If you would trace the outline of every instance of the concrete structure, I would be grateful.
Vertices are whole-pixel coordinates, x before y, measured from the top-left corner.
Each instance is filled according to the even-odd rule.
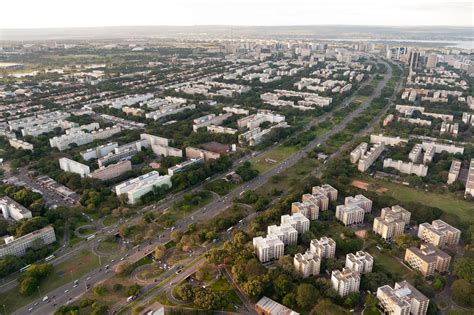
[[[299,253],[294,256],[294,266],[296,271],[304,278],[311,276],[315,276],[319,274],[320,270],[321,260],[319,256],[315,254],[310,251],[303,254]]]
[[[357,205],[365,210],[365,213],[370,213],[372,209],[372,201],[363,195],[359,194],[353,197],[351,196],[345,198],[345,202],[344,205],[347,206],[353,205]]]
[[[390,167],[395,169],[402,173],[407,174],[414,174],[418,176],[423,177],[427,175],[428,171],[428,166],[421,164],[415,164],[412,162],[406,162],[399,160],[393,160],[390,158],[384,159],[383,166],[384,168],[388,168]]]
[[[427,223],[423,223],[419,225],[418,232],[418,237],[425,242],[441,248],[445,246],[453,246],[459,244],[461,232],[459,229],[455,228],[441,220],[440,219],[432,221],[432,224]]]
[[[435,153],[440,153],[444,151],[448,152],[449,153],[454,154],[458,153],[463,154],[464,150],[464,148],[463,147],[459,147],[452,144],[446,144],[430,141],[423,141],[422,144],[424,150],[427,151],[429,147],[433,146],[435,149]]]
[[[18,221],[24,219],[32,218],[32,213],[26,208],[18,203],[14,200],[7,196],[5,196],[0,198],[0,208],[3,215],[4,219],[12,219],[16,221]]]
[[[246,128],[250,130],[254,129],[258,127],[264,122],[277,123],[284,122],[285,120],[285,116],[273,113],[270,111],[260,111],[256,114],[252,115],[237,120],[237,124],[239,128]]]
[[[165,185],[171,187],[172,185],[171,180],[171,176],[167,175],[160,175],[157,171],[153,171],[144,175],[137,177],[115,186],[115,191],[117,196],[124,194],[126,194],[130,204],[136,204],[140,199],[140,197],[153,190],[154,187],[160,187]]]
[[[338,270],[333,270],[331,274],[331,283],[333,288],[339,296],[343,297],[347,295],[352,292],[358,292],[360,284],[360,275],[359,273],[348,268],[343,268],[342,271]]]
[[[257,237],[253,238],[253,242],[254,250],[260,262],[264,263],[274,259],[277,259],[284,254],[284,243],[275,235],[271,234],[264,237],[266,238],[261,237]]]
[[[146,146],[160,145],[164,146],[168,146],[169,144],[169,139],[162,137],[144,133],[143,132],[140,136],[140,139],[146,141]]]
[[[350,154],[350,162],[354,164],[358,162],[360,158],[364,156],[364,155],[367,151],[368,147],[368,144],[365,142],[361,142]]]
[[[301,202],[293,202],[291,206],[291,213],[293,214],[300,213],[310,220],[317,220],[319,216],[319,206],[315,203],[311,201],[305,201]]]
[[[195,159],[191,159],[175,165],[175,166],[168,168],[168,175],[173,176],[173,175],[184,171],[194,166],[195,165],[202,163],[204,163],[204,159],[202,158],[197,158]]]
[[[30,150],[32,151],[34,147],[33,144],[27,142],[19,139],[13,138],[9,138],[9,145],[16,149]]]
[[[359,206],[357,205],[351,205],[347,206],[343,205],[338,205],[336,208],[336,219],[340,221],[346,226],[363,223],[364,218],[365,210]]]
[[[346,258],[345,267],[352,270],[357,272],[360,274],[368,273],[372,272],[373,264],[374,260],[372,256],[367,252],[363,251],[357,251],[356,254],[350,253],[346,255]]]
[[[274,235],[278,237],[285,245],[295,245],[297,242],[298,235],[298,231],[292,226],[289,224],[282,224],[279,226],[275,225],[271,225],[267,227],[267,236],[270,235]]]
[[[433,159],[436,152],[436,148],[433,146],[429,147],[427,147],[427,149],[424,154],[423,157],[423,163],[431,163]]]
[[[289,224],[290,225],[298,231],[298,234],[302,234],[308,231],[309,231],[310,221],[309,219],[305,217],[302,213],[294,213],[296,214],[288,215],[282,215],[281,218],[281,225]]]
[[[371,134],[370,139],[370,143],[384,143],[384,145],[389,146],[395,146],[405,144],[409,142],[407,141],[409,140],[398,137],[394,137],[384,136],[382,134],[376,135]]]
[[[406,281],[403,281],[395,284],[393,290],[388,284],[378,288],[377,293],[377,297],[379,300],[382,307],[387,314],[394,315],[425,315],[427,312],[429,303],[429,299]]]
[[[423,152],[422,145],[420,144],[415,144],[409,154],[409,160],[414,163],[418,162],[419,161],[421,157]]]
[[[109,180],[119,176],[123,174],[128,171],[132,170],[132,166],[130,161],[128,160],[124,160],[118,162],[114,164],[111,164],[105,167],[102,167],[94,171],[90,174],[90,177],[95,178],[101,180]]]
[[[95,148],[88,149],[80,152],[81,157],[86,161],[88,161],[92,159],[97,159],[103,157],[112,152],[118,147],[118,143],[116,142],[110,142],[110,143],[99,146]]]
[[[81,177],[85,177],[89,176],[90,172],[90,170],[89,166],[83,164],[67,158],[64,157],[59,159],[59,164],[61,169],[67,172],[75,173],[80,175]]]
[[[382,209],[379,217],[374,218],[373,231],[378,234],[384,239],[388,240],[400,235],[404,232],[405,227],[410,221],[411,213],[405,209],[398,205],[395,205],[390,208],[388,207]]]
[[[185,150],[186,158],[189,159],[193,159],[202,158],[206,161],[220,158],[220,154],[202,149],[193,147],[186,147]]]
[[[222,124],[226,119],[230,118],[233,114],[231,113],[225,113],[227,114],[223,114],[216,116],[215,114],[211,114],[197,118],[193,120],[193,131],[197,133],[198,129],[213,125],[217,126]]]
[[[465,187],[465,195],[469,195],[468,194],[474,197],[474,159],[471,159],[468,172],[468,175]]]
[[[48,245],[55,242],[56,240],[54,229],[51,225],[35,231],[15,239],[13,236],[9,237],[5,239],[5,244],[0,245],[0,259],[3,259],[6,255],[22,256],[25,254],[27,249],[30,248],[36,244],[40,244]]]
[[[310,247],[310,251],[314,254],[321,258],[334,258],[335,256],[336,247],[336,243],[332,238],[324,237],[320,238],[322,239],[315,239],[311,240]]]
[[[162,156],[166,157],[168,156],[181,157],[183,156],[183,153],[181,149],[173,148],[173,147],[156,144],[157,145],[151,145],[151,148],[154,153],[158,156]]]
[[[312,194],[316,196],[317,195],[321,195],[326,196],[329,200],[329,201],[333,202],[337,201],[338,196],[338,192],[335,188],[328,184],[324,184],[320,186],[316,186],[312,188]],[[323,210],[322,211],[328,210],[327,209],[327,208]]]
[[[448,174],[447,185],[452,184],[458,179],[461,168],[462,163],[458,160],[453,160],[451,164],[450,169]],[[474,165],[473,166],[473,171],[472,175],[469,171],[468,175],[468,179],[470,174],[472,176],[473,176],[471,179],[473,187],[474,187]],[[468,180],[467,183],[469,182],[469,178]]]
[[[255,304],[255,308],[258,314],[261,315],[298,315],[300,314],[296,312],[285,306],[280,304],[269,298],[264,296]]]
[[[447,272],[448,270],[451,259],[451,256],[439,249],[433,245],[429,244],[421,244],[419,248],[415,247],[411,247],[407,249],[405,254],[404,261],[412,268],[422,273],[426,277],[434,275],[435,271],[442,273]]]
[[[367,152],[362,156],[360,158],[358,162],[358,170],[362,172],[364,172],[371,166],[384,150],[385,146],[384,143],[377,143],[372,146],[368,152]]]

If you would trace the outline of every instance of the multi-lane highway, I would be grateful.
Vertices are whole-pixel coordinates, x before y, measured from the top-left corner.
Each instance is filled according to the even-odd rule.
[[[333,135],[341,131],[356,117],[369,106],[373,99],[378,97],[392,75],[392,69],[390,65],[382,60],[377,60],[387,66],[388,71],[373,92],[359,107],[349,114],[337,125],[320,137],[310,142],[302,149],[289,157],[278,165],[220,198],[214,200],[204,207],[199,209],[191,215],[180,221],[176,228],[184,231],[191,222],[210,219],[227,208],[232,204],[232,200],[246,190],[256,190],[267,182],[271,177],[280,173],[293,166],[318,145],[325,142]],[[77,286],[72,282],[45,294],[50,302],[43,302],[41,297],[28,305],[18,310],[12,314],[51,314],[59,306],[69,303],[84,293],[90,287],[112,276],[114,272],[108,270],[113,270],[123,257],[123,261],[133,261],[151,251],[160,243],[168,242],[171,231],[167,229],[162,235],[141,246],[131,249],[126,255],[110,263],[108,269],[103,266],[78,279]],[[199,261],[194,263],[176,277],[176,281],[192,273],[197,266]],[[161,207],[167,204],[173,204],[181,193],[166,199],[157,205]],[[326,113],[315,120],[315,123],[323,123],[332,113]],[[354,95],[346,99],[340,106],[347,106],[356,98],[356,92]],[[113,232],[116,227],[110,227],[102,229],[102,235]],[[141,213],[158,208],[154,205],[143,208]],[[152,296],[166,289],[166,285],[153,292]],[[163,276],[171,275],[176,271],[170,268]],[[237,164],[249,159],[251,157],[243,157]],[[98,237],[92,242],[98,242],[102,237]],[[152,289],[156,284],[152,284],[148,289]],[[212,243],[209,248],[216,245]],[[259,155],[265,153],[261,151]]]

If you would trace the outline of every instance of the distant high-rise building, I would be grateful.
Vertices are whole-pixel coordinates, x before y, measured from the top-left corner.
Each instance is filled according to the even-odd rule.
[[[414,70],[418,68],[418,64],[420,56],[420,52],[416,51],[410,51],[409,57],[408,60],[409,69]]]
[[[438,58],[437,54],[433,53],[430,53],[427,57],[426,68],[431,69],[436,68],[438,60]]]

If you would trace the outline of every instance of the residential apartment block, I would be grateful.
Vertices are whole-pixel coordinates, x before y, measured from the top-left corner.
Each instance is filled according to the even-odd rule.
[[[394,289],[387,285],[378,288],[377,293],[377,297],[379,300],[382,307],[387,314],[394,315],[425,315],[428,309],[429,299],[406,281],[403,281],[399,283],[395,283]]]
[[[24,219],[32,218],[32,214],[31,211],[26,208],[18,203],[14,200],[7,196],[4,196],[0,198],[0,208],[2,212],[4,219],[12,219],[16,221],[18,221]]]
[[[298,231],[298,234],[302,234],[308,231],[310,226],[310,220],[301,213],[296,213],[292,215],[285,215],[281,216],[281,225],[289,224],[290,225]]]
[[[319,256],[315,254],[308,250],[305,254],[297,253],[294,257],[294,266],[296,271],[304,278],[317,275],[320,273],[321,260]]]
[[[135,204],[140,201],[140,197],[153,190],[154,187],[160,187],[165,185],[171,187],[172,185],[171,180],[171,176],[167,175],[159,175],[158,171],[153,171],[148,173],[141,176],[137,177],[115,186],[115,191],[117,196],[124,194],[126,194],[128,198],[128,202],[131,204]]]
[[[458,160],[453,160],[451,164],[450,169],[448,174],[447,185],[452,184],[458,179],[461,168],[462,163]],[[474,181],[474,177],[473,176],[472,181]],[[473,172],[474,174],[474,169]]]
[[[357,205],[351,205],[347,206],[343,205],[338,205],[336,208],[336,212],[335,217],[340,221],[346,226],[363,223],[364,218],[365,210],[359,206]]]
[[[358,170],[362,172],[364,172],[371,166],[384,150],[385,146],[384,143],[376,143],[371,147],[369,151],[362,155],[358,161]]]
[[[332,238],[324,237],[323,237],[318,240],[319,239],[315,239],[311,240],[310,247],[310,251],[321,258],[334,258],[335,256],[336,247],[336,243]]]
[[[468,194],[474,197],[474,160],[473,158],[470,162],[467,181],[465,187],[465,195],[469,195]]]
[[[95,178],[101,180],[109,180],[119,176],[132,169],[131,161],[127,160],[123,160],[118,162],[114,164],[111,164],[105,167],[102,167],[90,173],[90,177]]]
[[[409,224],[411,216],[411,213],[399,205],[395,205],[395,206],[383,208],[379,217],[374,218],[373,231],[378,234],[383,238],[387,240],[392,239],[397,236],[403,234],[406,224]]]
[[[364,156],[367,151],[368,147],[368,144],[365,142],[361,142],[350,154],[350,162],[354,164],[358,162],[360,158]]]
[[[310,220],[317,220],[319,216],[319,209],[318,204],[307,200],[306,201],[298,202],[293,202],[291,206],[291,213],[293,214],[300,213]]]
[[[284,243],[279,239],[277,235],[269,234],[265,238],[261,237],[257,237],[253,238],[253,242],[254,250],[260,262],[264,263],[274,259],[277,259],[284,254]]]
[[[338,196],[338,192],[335,188],[328,184],[324,184],[320,186],[316,186],[312,188],[312,194],[315,195],[321,195],[326,196],[329,200],[331,202],[337,201]]]
[[[434,275],[435,271],[442,273],[448,271],[449,265],[451,260],[451,256],[441,250],[433,245],[429,244],[421,244],[420,248],[414,247],[407,248],[404,259],[407,264],[414,269],[421,272],[425,277]]]
[[[25,254],[27,249],[32,247],[35,244],[37,244],[38,240],[43,241],[44,245],[48,245],[55,242],[56,240],[54,229],[51,225],[35,231],[15,239],[13,236],[5,238],[5,244],[0,245],[0,259],[3,259],[6,255],[22,256]]]
[[[366,213],[370,213],[372,209],[372,201],[363,195],[359,194],[353,197],[351,196],[345,198],[345,206],[356,205],[364,209]]]
[[[281,224],[280,226],[274,225],[268,226],[267,229],[267,235],[274,235],[278,237],[285,245],[293,245],[297,243],[298,233],[298,231],[292,226],[288,224]]]
[[[372,272],[373,264],[374,260],[372,256],[367,252],[363,251],[357,251],[356,254],[350,253],[346,255],[346,258],[345,267],[361,274],[368,273]]]
[[[339,296],[343,297],[347,295],[352,292],[358,292],[360,284],[360,275],[359,273],[348,268],[344,267],[342,271],[338,270],[333,270],[331,276],[331,283],[333,288]]]
[[[255,308],[258,314],[261,315],[298,315],[300,314],[283,305],[278,303],[275,301],[265,296],[264,296],[255,304]]]
[[[442,247],[452,245],[456,245],[459,243],[461,232],[459,229],[455,228],[441,220],[434,220],[431,224],[427,223],[423,223],[419,225],[418,232],[418,237],[425,242],[441,248]]]

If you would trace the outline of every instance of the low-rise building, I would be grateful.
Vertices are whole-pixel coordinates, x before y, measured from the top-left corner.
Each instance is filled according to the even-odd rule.
[[[348,268],[344,267],[342,271],[338,270],[333,270],[331,276],[331,283],[333,288],[339,296],[344,297],[350,293],[359,291],[360,281],[360,275],[359,273]]]
[[[418,162],[419,161],[421,157],[423,152],[422,145],[420,144],[415,144],[409,154],[409,160],[414,163]]]
[[[125,193],[130,204],[135,204],[139,201],[142,196],[149,192],[153,190],[154,187],[159,187],[163,186],[172,187],[171,176],[167,175],[161,175],[156,171],[152,171],[144,175],[137,177],[115,186],[115,190],[117,197]]]
[[[360,158],[364,156],[364,155],[367,151],[368,147],[368,144],[365,142],[361,142],[350,154],[350,162],[354,164],[358,162]]]
[[[419,225],[418,232],[418,237],[425,242],[441,248],[445,246],[453,245],[457,245],[459,243],[461,232],[459,229],[455,228],[440,219],[432,221],[432,224],[427,223],[423,223]]]
[[[362,172],[365,172],[375,161],[381,154],[384,150],[385,146],[384,147],[384,143],[377,143],[372,146],[368,152],[367,152],[362,156],[360,158],[358,162],[358,170]]]
[[[392,239],[397,236],[402,234],[405,228],[405,225],[409,224],[411,215],[411,213],[397,204],[391,208],[387,207],[381,210],[381,215],[374,219],[373,227],[373,231],[378,234],[383,238],[387,240]]]
[[[123,160],[118,162],[114,164],[111,164],[105,167],[102,167],[94,171],[90,174],[90,177],[95,178],[101,180],[109,180],[119,176],[132,169],[131,161],[127,160]]]
[[[265,296],[264,296],[255,304],[255,308],[258,314],[261,315],[298,315],[300,314],[296,312],[285,306],[280,304],[273,300]]]
[[[361,274],[368,273],[372,272],[373,264],[374,260],[372,256],[367,252],[363,251],[357,251],[356,254],[350,253],[346,255],[346,258],[345,267]]]
[[[304,278],[317,275],[320,273],[320,268],[321,260],[319,256],[315,254],[308,250],[305,254],[297,253],[294,257],[294,266],[296,271]]]
[[[52,226],[48,226],[41,229],[37,230],[25,235],[18,238],[15,238],[12,236],[5,238],[5,244],[0,245],[0,259],[2,259],[8,255],[21,256],[25,255],[27,249],[32,247],[36,244],[41,244],[48,245],[55,242],[56,240],[54,229]]]
[[[16,221],[21,221],[19,220],[25,219],[32,218],[32,213],[26,208],[18,203],[14,200],[7,196],[5,196],[0,198],[0,208],[4,218],[6,219],[10,219],[10,218]]]
[[[64,157],[59,159],[59,164],[61,169],[67,172],[75,173],[80,175],[81,177],[85,177],[89,176],[90,172],[90,170],[89,166],[83,164],[67,158]]]
[[[448,174],[447,185],[452,184],[458,179],[461,168],[462,163],[458,160],[453,160],[451,164],[450,169]],[[473,177],[474,175],[474,168],[473,170]],[[474,182],[474,177],[472,179]]]
[[[34,146],[32,144],[22,140],[14,138],[9,138],[9,145],[16,149],[29,150],[33,151]]]
[[[311,240],[310,247],[310,251],[314,254],[321,258],[334,258],[335,256],[336,246],[336,242],[331,238],[326,237],[322,237],[319,239],[320,240],[316,239]]]
[[[336,208],[336,216],[335,214],[336,219],[340,221],[346,226],[363,223],[364,218],[365,210],[359,206],[357,205],[351,205],[347,206],[343,205],[338,205]]]
[[[221,154],[198,148],[192,147],[186,147],[185,150],[186,158],[189,159],[193,159],[202,158],[206,161],[210,160],[217,159],[221,156],[219,155]]]
[[[468,175],[465,187],[465,195],[470,195],[474,197],[474,159],[471,159],[468,171]]]
[[[116,142],[111,142],[97,147],[85,150],[80,152],[81,157],[86,161],[88,161],[92,159],[97,159],[103,157],[112,152],[118,147],[118,143]]]
[[[383,166],[385,168],[393,168],[398,171],[405,174],[414,174],[421,177],[425,177],[427,175],[428,171],[428,166],[427,166],[423,164],[415,164],[412,162],[406,162],[399,160],[393,160],[390,158],[384,159]]]
[[[284,244],[277,235],[269,234],[265,238],[261,237],[257,237],[253,238],[253,242],[254,250],[260,262],[264,263],[274,259],[277,259],[284,254]]]
[[[180,163],[168,168],[168,175],[172,176],[175,174],[185,171],[190,168],[197,164],[204,163],[204,159],[202,158],[197,158],[195,159],[191,159]]]
[[[409,142],[407,141],[409,140],[398,137],[383,136],[382,134],[376,135],[372,134],[370,137],[370,143],[384,143],[384,145],[389,146],[395,146],[405,144]]]
[[[387,285],[378,288],[377,293],[377,297],[379,300],[382,307],[387,314],[400,315],[425,315],[427,312],[429,303],[429,299],[406,281],[403,281],[399,283],[395,283],[394,289]]]
[[[419,248],[415,247],[411,247],[407,249],[405,255],[404,260],[409,266],[418,271],[419,271],[426,277],[434,275],[435,271],[442,273],[447,272],[448,270],[451,259],[451,256],[439,249],[433,245],[429,244],[421,244]]]

